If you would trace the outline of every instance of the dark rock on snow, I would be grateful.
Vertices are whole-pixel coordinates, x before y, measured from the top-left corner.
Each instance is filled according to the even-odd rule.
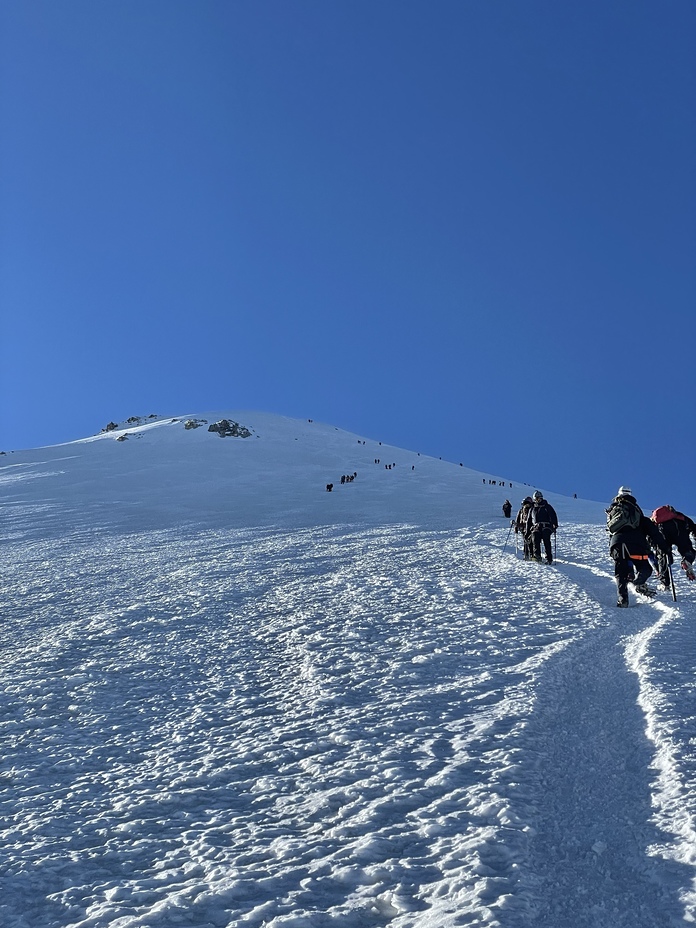
[[[220,437],[234,437],[247,438],[252,436],[250,430],[236,422],[224,419],[210,425],[207,431],[217,432]]]

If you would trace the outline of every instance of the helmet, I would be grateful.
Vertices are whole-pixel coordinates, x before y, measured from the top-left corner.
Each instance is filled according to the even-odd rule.
[[[539,500],[543,499],[543,495],[539,490],[535,490],[533,496],[534,500]]]
[[[528,503],[532,503],[532,498],[529,496],[528,496],[523,500],[523,504]]]
[[[618,491],[617,496],[631,496],[633,495],[632,491],[629,487],[621,486]]]

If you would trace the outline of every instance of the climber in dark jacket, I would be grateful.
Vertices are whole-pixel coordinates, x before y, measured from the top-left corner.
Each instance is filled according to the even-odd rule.
[[[672,549],[675,545],[681,556],[681,566],[689,580],[696,580],[696,573],[694,567],[696,556],[691,536],[696,537],[696,523],[686,515],[676,510],[671,506],[662,506],[652,512],[651,521],[655,523],[660,534],[668,545],[668,553],[659,550],[657,557],[659,578],[665,588],[670,585],[669,576],[669,567],[673,562]]]
[[[645,517],[630,489],[626,487],[620,487],[618,492],[607,512],[607,527],[610,533],[610,555],[614,561],[618,596],[617,606],[625,607],[629,604],[627,583],[632,582],[637,592],[647,596],[652,595],[646,583],[652,572],[650,558],[651,545],[662,551],[666,551],[667,546],[656,525]],[[630,522],[617,520],[614,514],[622,510],[627,511]]]
[[[536,561],[541,561],[541,546],[543,541],[547,563],[551,564],[553,560],[551,537],[558,527],[558,519],[554,508],[543,498],[543,494],[537,489],[533,495],[533,504],[527,517],[527,533],[531,540],[532,552],[532,558]]]
[[[514,533],[522,535],[524,560],[531,560],[533,551],[531,541],[526,528],[528,516],[533,504],[532,498],[528,495],[522,502],[521,506],[514,521]]]

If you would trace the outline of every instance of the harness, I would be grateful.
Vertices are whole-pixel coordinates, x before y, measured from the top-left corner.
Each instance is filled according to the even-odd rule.
[[[621,547],[624,559],[629,559],[633,561],[647,561],[650,559],[650,555],[646,554],[634,554],[630,553],[625,542],[623,542]]]

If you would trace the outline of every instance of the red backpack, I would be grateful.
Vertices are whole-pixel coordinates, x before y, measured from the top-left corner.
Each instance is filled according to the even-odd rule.
[[[684,516],[675,510],[670,506],[667,505],[659,507],[653,511],[651,518],[655,523],[660,524],[675,519],[684,520]]]

